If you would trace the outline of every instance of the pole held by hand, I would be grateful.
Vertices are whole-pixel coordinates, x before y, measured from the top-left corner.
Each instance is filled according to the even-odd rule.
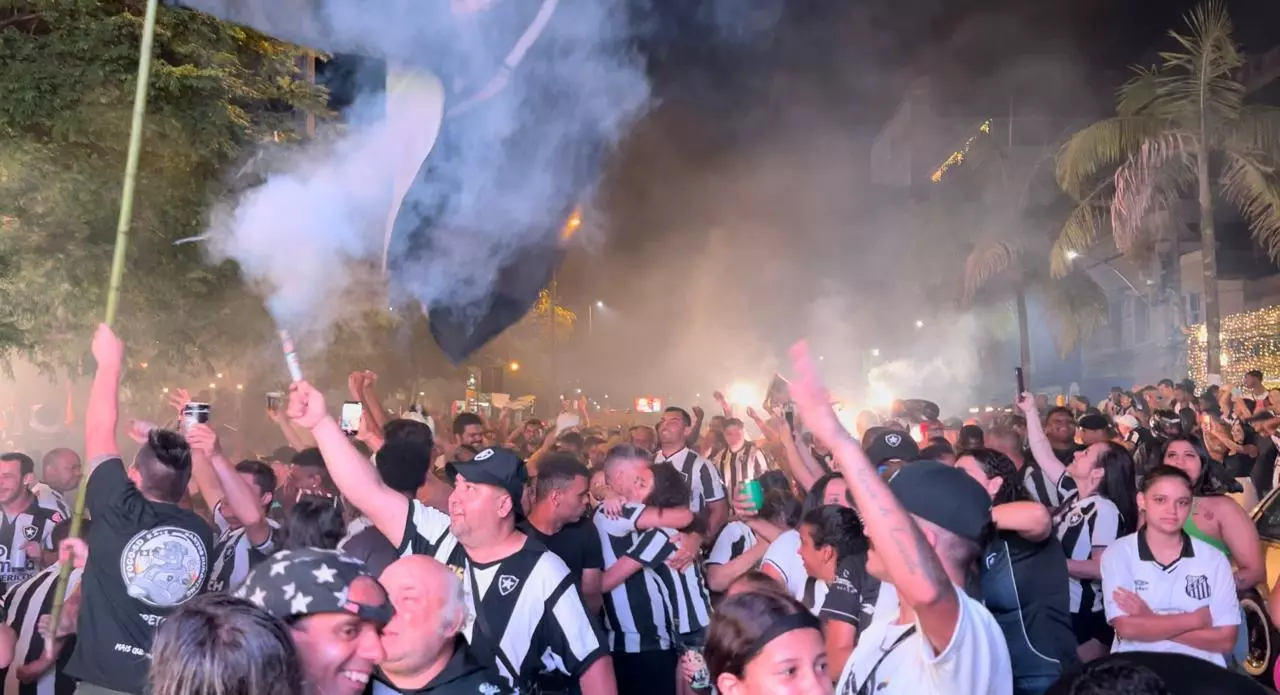
[[[108,289],[105,322],[109,326],[113,324],[116,316],[124,270],[142,143],[143,128],[151,68],[158,0],[148,0],[142,27],[141,43],[132,116],[131,128],[116,236]],[[55,629],[59,623],[73,562],[67,561],[60,568],[49,622]],[[81,478],[71,519],[70,538],[80,538],[87,486],[89,475]]]

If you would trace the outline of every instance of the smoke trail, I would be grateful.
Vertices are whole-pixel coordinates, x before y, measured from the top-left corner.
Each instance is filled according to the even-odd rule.
[[[419,179],[402,206],[390,252],[396,294],[429,306],[479,307],[485,312],[499,273],[531,251],[554,245],[568,209],[591,192],[605,154],[647,106],[650,93],[641,58],[633,51],[627,10],[619,1],[549,2],[555,12],[502,85],[502,78],[542,2],[480,2],[426,3],[388,2],[372,14],[366,4],[340,0],[294,1],[287,5],[306,10],[310,22],[299,22],[288,12],[241,12],[235,3],[193,0],[182,3],[308,45],[383,58],[398,68],[421,68],[441,74],[446,90],[446,110],[481,91],[497,76],[501,91],[475,108],[446,121],[430,159],[440,164]],[[216,215],[208,250],[214,260],[237,260],[245,276],[265,293],[273,318],[296,333],[321,332],[352,309],[351,294],[366,295],[373,270],[379,263],[397,173],[406,163],[401,144],[413,140],[419,126],[404,119],[355,119],[338,141],[312,145],[288,167]],[[367,101],[353,107],[358,112],[375,106]]]

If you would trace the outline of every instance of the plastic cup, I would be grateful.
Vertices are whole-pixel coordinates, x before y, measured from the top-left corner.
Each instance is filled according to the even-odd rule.
[[[763,490],[758,480],[751,480],[740,483],[740,494],[750,500],[753,511],[759,511],[763,504]]]

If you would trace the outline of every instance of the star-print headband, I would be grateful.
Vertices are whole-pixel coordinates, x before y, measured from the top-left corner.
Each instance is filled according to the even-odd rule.
[[[324,613],[347,612],[379,624],[387,623],[394,614],[384,592],[360,560],[334,550],[305,549],[278,552],[257,565],[235,593],[287,622],[307,616]],[[352,592],[352,584],[362,577],[369,577],[369,590]]]

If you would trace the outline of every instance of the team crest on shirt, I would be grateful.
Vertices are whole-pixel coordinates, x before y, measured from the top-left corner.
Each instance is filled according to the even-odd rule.
[[[501,595],[506,596],[513,592],[519,584],[519,579],[511,575],[501,575],[498,580],[498,588]]]
[[[493,456],[495,452],[492,448],[488,448],[478,453],[473,457],[473,461],[483,461]]]
[[[36,527],[31,525],[27,525],[22,528],[22,533],[24,537],[27,541],[31,541],[35,539],[38,532]]]
[[[1185,590],[1187,595],[1193,599],[1202,600],[1208,599],[1212,594],[1212,589],[1206,575],[1197,575],[1195,576],[1187,576]]]
[[[207,578],[207,551],[198,534],[186,529],[170,526],[161,526],[138,533],[125,544],[120,560],[122,580],[130,596],[153,607],[167,608],[181,604],[194,597],[204,585]]]
[[[479,693],[482,695],[496,695],[501,692],[501,689],[496,685],[486,682],[479,685]]]
[[[1073,510],[1064,518],[1068,527],[1079,525],[1084,520],[1084,515],[1078,510]]]

